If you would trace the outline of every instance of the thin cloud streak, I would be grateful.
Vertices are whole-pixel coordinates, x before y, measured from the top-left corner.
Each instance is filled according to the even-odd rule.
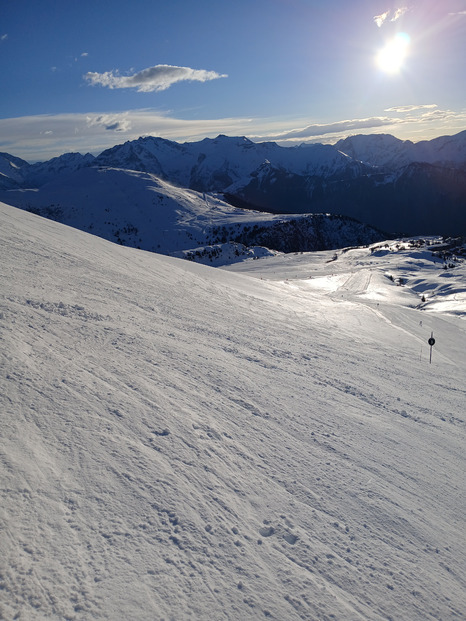
[[[371,117],[371,118],[340,121],[328,124],[314,124],[303,128],[268,136],[258,137],[253,137],[259,139],[281,141],[292,141],[343,132],[351,132],[355,130],[375,128],[379,128],[388,125],[393,125],[402,122],[400,119],[395,119],[388,117]]]
[[[383,111],[388,112],[397,112],[395,113],[410,112],[425,109],[434,109],[438,107],[437,104],[422,104],[420,105],[412,105],[398,106],[387,108]]]
[[[183,67],[167,65],[158,65],[148,68],[129,76],[121,76],[116,72],[111,71],[102,73],[90,72],[86,73],[83,77],[89,83],[94,86],[103,86],[111,89],[132,88],[136,88],[138,92],[146,92],[163,91],[169,88],[175,83],[183,81],[193,81],[204,82],[216,79],[229,77],[225,74],[220,74],[214,71],[198,70],[187,67]]]
[[[200,140],[206,137],[214,137],[219,134],[242,135],[251,133],[251,118],[227,118],[211,120],[185,120],[174,118],[163,112],[151,109],[140,109],[120,113],[100,114],[93,113],[81,114],[42,115],[4,119],[0,119],[0,150],[22,158],[30,162],[46,160],[66,152],[89,152],[96,154],[123,141],[133,140],[146,135],[158,136],[177,141],[187,141]]]

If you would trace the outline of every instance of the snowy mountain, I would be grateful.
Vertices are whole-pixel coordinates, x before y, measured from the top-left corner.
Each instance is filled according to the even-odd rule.
[[[21,170],[30,166],[26,161],[6,153],[0,153],[0,189],[7,189],[20,186],[24,180]]]
[[[48,161],[31,164],[19,158],[16,158],[6,153],[0,153],[0,189],[23,188],[37,188],[59,177],[78,170],[84,167],[90,166],[95,158],[90,154],[82,155],[78,153],[67,153]]]
[[[62,175],[34,191],[12,190],[2,193],[6,202],[118,243],[164,254],[177,253],[198,261],[221,263],[231,259],[232,242],[237,260],[246,256],[264,255],[264,246],[271,251],[289,252],[326,249],[374,242],[381,239],[381,233],[349,218],[318,215],[276,215],[234,207],[213,194],[202,194],[173,185],[149,173],[111,168],[84,167],[66,176]]]
[[[459,257],[445,270],[442,257],[432,255],[435,240],[397,242],[333,252],[277,256],[238,264],[234,273],[121,246],[0,203],[2,263],[0,275],[0,398],[2,417],[0,578],[0,616],[4,619],[100,621],[171,619],[312,620],[461,619],[466,608],[464,479],[466,330],[465,264]],[[428,338],[435,337],[431,364]]]
[[[80,169],[92,165],[94,161],[94,156],[89,153],[83,156],[79,153],[67,153],[43,163],[36,163],[30,166],[25,173],[25,183],[29,187],[40,187],[51,180],[62,175],[67,175]]]
[[[106,150],[95,158],[90,155],[68,154],[41,164],[15,166],[11,157],[4,156],[3,166],[7,171],[0,179],[0,187],[7,189],[37,189],[54,182],[72,183],[67,176],[85,167],[115,168],[147,173],[179,187],[205,193],[221,193],[233,206],[284,214],[327,213],[347,216],[392,234],[426,235],[433,234],[456,235],[466,233],[466,131],[459,134],[416,143],[402,141],[387,135],[353,136],[333,145],[302,145],[295,147],[282,147],[273,142],[255,143],[244,137],[229,137],[221,135],[216,138],[183,144],[154,137],[140,138]],[[8,203],[8,196],[3,194],[1,199]]]
[[[281,170],[302,175],[313,175],[331,177],[342,174],[348,175],[350,170],[356,169],[353,174],[359,175],[362,167],[366,173],[370,166],[361,166],[329,145],[312,145],[305,148],[284,148],[272,142],[254,143],[244,137],[229,137],[221,135],[214,139],[205,139],[199,142],[180,144],[159,138],[148,137],[118,145],[104,152],[96,158],[94,165],[133,169],[149,172],[179,185],[203,192],[228,192],[232,184],[241,185],[251,178],[266,162]]]
[[[439,137],[429,141],[422,141],[415,143],[408,140],[404,141],[398,139],[393,136],[384,134],[360,135],[352,136],[336,142],[335,147],[354,159],[369,163],[373,166],[377,166],[391,170],[396,170],[414,162],[432,164],[444,167],[460,168],[466,166],[466,130],[456,135]]]

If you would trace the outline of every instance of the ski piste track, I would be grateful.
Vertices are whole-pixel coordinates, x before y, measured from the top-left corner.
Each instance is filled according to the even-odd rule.
[[[369,249],[347,251],[332,262],[333,253],[284,256],[237,265],[240,274],[122,247],[2,204],[0,292],[0,404],[2,409],[0,570],[2,577],[0,612],[5,619],[99,621],[172,619],[385,621],[389,618],[428,621],[461,619],[466,606],[464,516],[466,335],[459,305],[444,294],[464,290],[464,266],[446,272],[426,254],[394,253],[372,258]],[[435,332],[434,360],[429,364],[427,340]],[[449,313],[435,310],[448,303]],[[407,285],[395,284],[401,274]],[[349,276],[367,269],[358,279]]]

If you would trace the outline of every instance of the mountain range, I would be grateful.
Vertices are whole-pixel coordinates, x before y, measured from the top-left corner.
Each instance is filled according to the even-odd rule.
[[[65,154],[46,162],[31,164],[6,153],[0,154],[0,199],[7,203],[42,214],[120,242],[153,250],[161,249],[165,242],[167,253],[228,241],[258,245],[270,243],[270,235],[263,239],[244,235],[243,227],[281,228],[283,222],[294,230],[294,242],[289,244],[282,235],[272,250],[299,251],[342,246],[337,240],[325,240],[316,214],[329,213],[347,230],[346,243],[362,243],[361,226],[367,226],[367,243],[393,235],[466,234],[466,130],[458,134],[415,143],[384,134],[351,136],[333,145],[318,144],[283,147],[273,142],[255,143],[245,137],[224,137],[183,144],[151,136],[120,144],[97,155]],[[172,203],[172,215],[178,226],[177,243],[167,244],[167,225],[156,223],[160,220],[159,203]],[[234,231],[225,231],[216,214],[219,208],[236,221]],[[203,229],[202,236],[188,230],[189,244],[180,231],[181,221]],[[186,207],[196,205],[196,219]],[[221,236],[213,234],[213,225],[222,232]],[[347,233],[354,226],[356,233]]]

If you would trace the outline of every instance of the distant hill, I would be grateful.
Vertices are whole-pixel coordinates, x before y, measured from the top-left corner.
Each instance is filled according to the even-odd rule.
[[[383,239],[382,233],[351,218],[338,216],[313,214],[277,215],[235,207],[214,195],[178,187],[149,173],[115,168],[83,167],[67,175],[59,175],[52,181],[35,190],[20,189],[3,192],[5,202],[120,244],[164,254],[175,254],[198,261],[216,264],[249,256],[262,256],[266,251],[291,252],[337,248],[344,246],[366,244]]]

